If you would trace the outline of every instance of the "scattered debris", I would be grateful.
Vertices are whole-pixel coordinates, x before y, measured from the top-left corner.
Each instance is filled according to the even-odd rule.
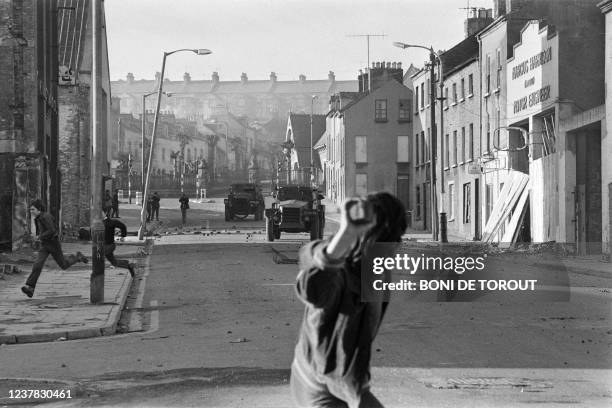
[[[234,340],[230,340],[229,343],[243,343],[251,341],[246,338],[242,337]]]

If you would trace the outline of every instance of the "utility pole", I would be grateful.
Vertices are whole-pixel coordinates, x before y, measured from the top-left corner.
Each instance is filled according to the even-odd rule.
[[[371,83],[370,62],[370,38],[373,37],[385,37],[388,35],[384,34],[355,34],[353,35],[347,35],[347,37],[365,37],[367,42],[367,61],[368,83],[368,92],[372,91],[371,90]]]
[[[95,0],[91,3],[92,31],[92,41],[93,45],[92,62],[91,108],[92,126],[92,149],[91,172],[91,214],[90,218],[92,241],[92,272],[90,278],[90,303],[95,304],[104,302],[104,226],[101,219],[102,209],[102,195],[103,185],[99,184],[105,179],[101,173],[104,152],[101,146],[101,138],[99,132],[99,114],[100,104],[98,96],[99,80],[99,71],[100,41],[99,37],[100,23],[98,15],[101,0]]]

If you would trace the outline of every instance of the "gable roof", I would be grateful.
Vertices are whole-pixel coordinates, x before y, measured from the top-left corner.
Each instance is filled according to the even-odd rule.
[[[295,151],[298,158],[298,164],[302,167],[309,167],[311,150],[313,150],[313,158],[315,167],[320,168],[321,166],[318,156],[310,146],[310,119],[311,115],[307,114],[300,114],[290,113],[288,120],[288,129],[290,126]],[[326,115],[316,114],[312,116],[312,121],[313,148],[315,143],[326,130]]]

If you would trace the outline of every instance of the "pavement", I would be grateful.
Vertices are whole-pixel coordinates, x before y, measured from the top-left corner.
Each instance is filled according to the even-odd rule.
[[[90,284],[91,264],[78,263],[66,270],[61,270],[50,257],[42,273],[33,298],[27,298],[20,289],[30,271],[34,252],[30,251],[23,260],[23,254],[0,254],[0,344],[6,344],[60,341],[110,335],[114,334],[131,285],[132,280],[127,270],[113,268],[107,261],[105,269],[105,279],[104,302],[100,304],[90,304]],[[265,236],[261,231],[235,230],[222,230],[213,232],[205,229],[193,228],[187,230],[175,232],[168,236],[159,236],[155,238],[161,244],[194,243],[194,238],[203,242],[265,242]],[[560,260],[570,272],[608,278],[612,276],[612,264],[603,261],[601,255],[588,257],[564,257]],[[153,245],[154,240],[140,241],[134,236],[128,236],[125,242],[117,242],[116,256],[129,259],[138,264],[137,275],[143,272],[146,245]],[[82,241],[61,244],[65,254],[80,252],[91,255],[91,243]],[[403,239],[435,245],[427,232],[409,230]],[[339,217],[338,208],[327,200],[326,218],[336,222]],[[547,262],[543,256],[540,262],[546,268]],[[223,201],[213,200],[220,207]],[[128,229],[133,230],[134,226],[128,224]]]
[[[132,279],[127,269],[114,268],[109,262],[105,262],[104,302],[97,304],[90,303],[90,294],[91,256],[88,264],[78,263],[65,270],[60,269],[53,259],[49,257],[37,284],[33,298],[29,298],[20,291],[31,269],[31,259],[23,259],[24,252],[20,252],[15,263],[10,262],[10,256],[3,256],[4,261],[0,265],[14,265],[13,268],[4,267],[4,273],[0,273],[0,340],[0,344],[28,343],[71,340],[115,334],[118,322],[130,288]],[[145,242],[137,241],[136,237],[127,237],[126,242],[118,242],[115,254],[118,258],[125,258],[137,263],[145,246]],[[80,251],[87,255],[91,254],[92,248],[89,242],[61,243],[65,254],[75,253]],[[25,252],[25,256],[36,256],[33,251]]]

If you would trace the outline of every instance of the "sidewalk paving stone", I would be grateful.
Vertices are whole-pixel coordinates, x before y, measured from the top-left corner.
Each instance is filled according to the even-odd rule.
[[[32,263],[31,254],[30,259],[24,259],[30,262],[19,264],[22,273],[17,275],[13,274],[0,286],[0,344],[60,341],[102,336],[114,334],[131,285],[132,279],[127,270],[112,267],[107,261],[105,265],[104,303],[99,304],[90,304],[90,287],[91,263],[86,264],[78,263],[66,270],[61,270],[50,257],[47,262],[38,282],[34,298],[27,298],[20,289],[30,271]],[[137,258],[139,248],[145,248],[146,242],[130,239],[127,243],[118,242],[115,253],[118,258]],[[91,260],[92,245],[87,242],[61,243],[65,254],[81,251]]]

